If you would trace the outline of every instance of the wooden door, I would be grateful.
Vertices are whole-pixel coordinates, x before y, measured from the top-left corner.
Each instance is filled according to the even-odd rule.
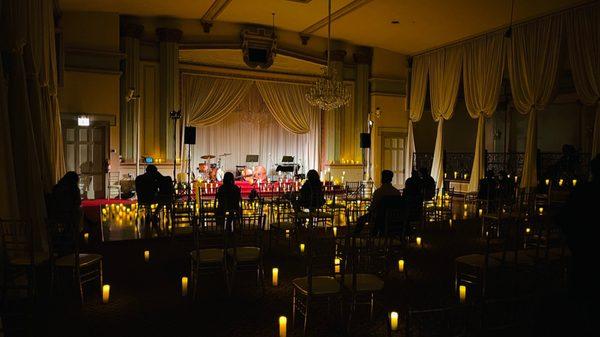
[[[396,133],[383,133],[381,145],[382,161],[381,166],[382,170],[390,170],[395,174],[392,182],[394,186],[398,188],[403,186],[405,181],[404,166],[404,148],[405,138],[402,134]]]
[[[76,122],[68,120],[63,120],[63,134],[65,158],[66,169],[69,171],[76,171],[80,176],[80,186],[83,195],[89,199],[105,198],[105,162],[108,155],[107,151],[108,145],[107,133],[108,127],[106,123],[98,122],[93,122],[87,127],[79,127]]]

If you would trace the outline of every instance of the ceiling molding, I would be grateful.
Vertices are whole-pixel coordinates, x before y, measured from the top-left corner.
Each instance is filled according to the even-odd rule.
[[[206,33],[209,33],[213,23],[229,4],[232,0],[214,0],[214,1],[204,14],[200,20],[203,27],[203,31]]]
[[[332,22],[350,13],[373,0],[355,0],[340,9],[336,11],[331,14],[331,20]],[[327,16],[300,32],[300,35],[303,36],[310,35],[322,28],[327,26],[328,20]]]

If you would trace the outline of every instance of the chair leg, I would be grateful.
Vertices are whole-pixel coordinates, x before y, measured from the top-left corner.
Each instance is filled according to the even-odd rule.
[[[294,287],[293,291],[292,306],[292,327],[296,326],[295,325],[296,309],[296,290]]]
[[[308,324],[309,309],[310,303],[310,297],[307,297],[305,303],[306,304],[305,309],[304,320],[303,335],[306,336],[306,335]]]
[[[371,293],[370,296],[370,321],[374,320],[373,319],[374,311],[374,293]]]

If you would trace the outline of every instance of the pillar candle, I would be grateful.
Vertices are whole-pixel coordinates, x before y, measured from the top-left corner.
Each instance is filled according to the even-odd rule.
[[[333,234],[335,238],[337,235],[337,227],[333,227]]]
[[[481,217],[483,213],[483,211],[484,210],[480,209],[478,211],[479,216]]]
[[[398,329],[398,313],[396,312],[391,312],[390,315],[390,329],[393,331],[397,331]]]
[[[335,273],[340,273],[340,262],[341,262],[339,258],[335,258],[334,260],[334,264],[335,268],[334,269]]]
[[[145,250],[144,253],[144,258],[145,262],[149,262],[150,254],[149,250]]]
[[[418,247],[421,247],[422,243],[422,241],[421,237],[416,237],[416,243]]]
[[[403,259],[399,259],[401,260],[398,260],[398,271],[400,272],[404,272],[405,262]]]
[[[102,299],[103,303],[107,304],[109,300],[110,290],[110,285],[108,284],[104,284],[102,290]]]
[[[181,278],[182,296],[182,297],[186,297],[188,292],[188,277],[184,276]]]
[[[460,285],[459,288],[459,297],[460,303],[465,303],[466,301],[466,294],[467,290],[465,285]]]
[[[87,245],[89,241],[89,233],[85,232],[87,233],[84,233],[84,240]]]
[[[548,187],[550,180],[548,179],[546,179],[545,182],[545,183]]]
[[[272,269],[272,283],[274,287],[278,286],[278,267],[277,269],[276,267]]]
[[[572,181],[572,185],[575,186],[576,186],[577,182],[577,179],[573,179]]]
[[[286,337],[287,335],[287,318],[284,316],[280,316],[279,319],[279,337]]]
[[[458,174],[459,173],[455,171],[454,174],[454,179],[457,179]]]
[[[300,245],[300,253],[301,253],[303,254],[305,250],[305,245],[306,244],[302,243]]]

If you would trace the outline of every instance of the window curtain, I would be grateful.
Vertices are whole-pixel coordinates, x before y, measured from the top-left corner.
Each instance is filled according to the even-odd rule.
[[[10,137],[12,157],[4,159],[13,163],[13,180],[6,183],[14,186],[10,196],[16,203],[18,212],[14,216],[32,223],[39,248],[47,249],[44,218],[46,214],[44,198],[44,179],[47,179],[40,164],[45,158],[39,154],[43,153],[40,147],[43,142],[50,141],[35,131],[40,128],[37,120],[43,112],[36,103],[40,100],[37,92],[32,92],[31,77],[35,73],[31,68],[30,60],[26,63],[30,64],[27,71],[24,51],[32,52],[31,42],[27,40],[28,34],[27,18],[28,12],[35,0],[24,1],[12,0],[4,0],[1,5],[0,28],[0,47],[5,54],[4,62],[7,82],[7,104],[8,118],[4,117],[8,122],[5,126]]]
[[[420,121],[424,109],[427,87],[427,80],[429,68],[429,58],[427,54],[414,57],[413,62],[411,83],[410,104],[410,113],[407,131],[407,143],[405,155],[405,177],[410,177],[413,169],[413,157],[416,150],[415,146],[413,124]]]
[[[516,109],[522,114],[529,114],[524,161],[521,183],[521,188],[528,188],[537,186],[537,170],[536,166],[537,148],[537,110],[543,110],[550,100],[552,92],[555,86],[559,58],[563,20],[562,16],[550,16],[529,24],[514,27],[512,37],[507,49],[508,68],[513,100]]]
[[[473,119],[478,119],[474,158],[467,192],[478,192],[479,182],[485,175],[484,141],[485,127],[485,119],[491,117],[496,109],[499,98],[500,90],[504,68],[505,53],[504,48],[504,33],[500,32],[482,37],[464,44],[463,73],[463,83],[466,107],[469,114]]]
[[[600,3],[596,2],[592,7],[582,7],[566,13],[565,18],[568,45],[569,47],[569,58],[574,82],[576,90],[583,104],[590,106],[596,106],[596,112],[591,155],[593,159],[600,151]]]
[[[251,81],[244,80],[220,78],[192,75],[184,75],[182,82],[182,107],[185,121],[185,125],[189,125],[198,127],[212,125],[222,121],[239,105],[241,101],[246,95],[252,83]]]
[[[306,88],[300,85],[257,81],[256,86],[269,110],[275,119],[283,128],[292,133],[297,134],[304,134],[310,132],[310,124],[311,114],[314,114],[315,108],[311,106],[305,98]]]
[[[436,183],[436,187],[441,191],[443,184],[443,121],[451,118],[454,112],[455,105],[460,81],[463,50],[461,46],[457,46],[438,50],[429,55],[429,77],[431,108],[433,119],[438,122],[437,132],[431,174]]]

